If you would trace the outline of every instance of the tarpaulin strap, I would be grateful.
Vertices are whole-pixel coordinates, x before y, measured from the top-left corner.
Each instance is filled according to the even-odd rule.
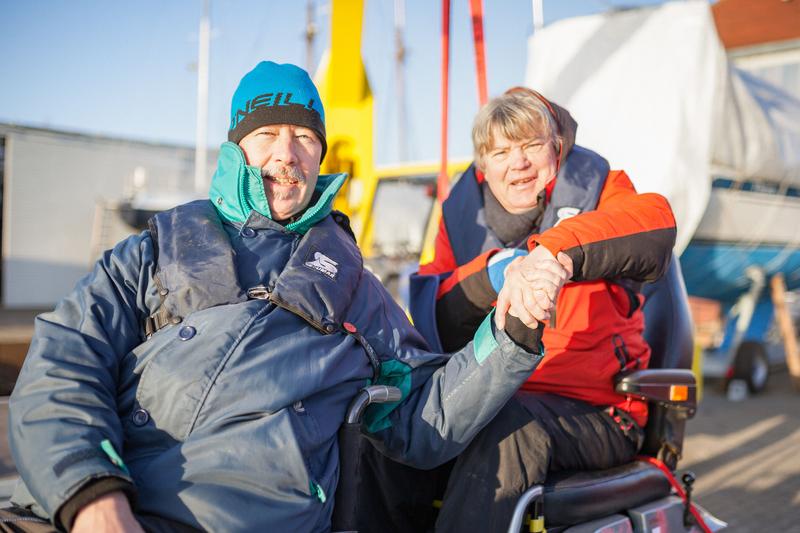
[[[636,459],[641,461],[646,462],[657,468],[664,473],[668,480],[679,497],[686,503],[687,497],[685,492],[671,471],[663,462],[656,458],[647,456],[638,456]],[[700,513],[694,505],[695,504],[690,504],[690,511],[697,522],[697,524],[704,533],[711,533],[710,529],[703,519]]]
[[[488,97],[485,52],[483,24],[483,11],[482,0],[470,0],[470,15],[472,20],[473,36],[475,53],[479,106],[482,107],[487,103]]]
[[[441,158],[440,171],[437,180],[437,200],[441,205],[447,197],[449,192],[449,177],[447,171],[448,113],[449,71],[449,43],[450,21],[450,0],[442,0],[442,37],[441,41],[442,51],[442,69],[441,104],[442,108],[441,123]]]

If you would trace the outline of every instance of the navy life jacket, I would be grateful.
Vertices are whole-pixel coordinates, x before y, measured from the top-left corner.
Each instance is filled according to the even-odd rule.
[[[251,298],[266,298],[307,320],[314,327],[324,333],[332,333],[335,320],[343,315],[344,309],[335,309],[337,301],[346,306],[350,301],[350,294],[327,294],[336,291],[335,287],[351,290],[348,284],[329,284],[306,291],[297,291],[296,302],[289,303],[280,299],[280,286],[275,288],[270,296],[266,287],[261,287],[263,294],[253,294],[258,288],[242,288],[238,280],[233,248],[216,209],[209,200],[197,200],[154,215],[148,222],[155,253],[156,270],[153,278],[161,299],[159,307],[145,321],[144,327],[147,338],[167,325],[180,323],[190,313],[216,306],[241,302]],[[338,246],[337,256],[347,260],[338,266],[340,271],[346,269],[356,282],[362,273],[363,262],[345,214],[333,211],[331,219],[323,219],[305,235],[287,264],[288,268],[325,243]],[[342,229],[349,238],[341,236]]]

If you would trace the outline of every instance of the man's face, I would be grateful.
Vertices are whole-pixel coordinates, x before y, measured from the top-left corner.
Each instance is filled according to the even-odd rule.
[[[485,176],[488,186],[500,203],[509,213],[516,214],[527,212],[536,206],[538,196],[555,177],[557,172],[557,155],[551,142],[541,136],[533,136],[521,141],[512,141],[495,133],[492,147],[482,158]]]
[[[264,187],[272,217],[276,220],[285,220],[303,210],[309,202],[315,188],[320,169],[322,144],[313,130],[300,126],[281,124],[260,127],[247,135],[239,142],[249,165],[261,168]]]

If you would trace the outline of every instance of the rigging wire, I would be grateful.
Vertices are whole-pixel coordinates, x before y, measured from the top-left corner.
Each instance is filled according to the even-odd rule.
[[[437,200],[441,205],[447,197],[449,190],[449,177],[447,171],[448,115],[449,69],[449,62],[450,48],[449,44],[450,24],[450,0],[442,0],[442,27],[441,46],[442,60],[441,83],[441,158],[440,169],[437,181]]]
[[[479,107],[483,107],[488,102],[488,95],[486,69],[485,49],[483,25],[483,7],[482,0],[470,0],[470,15],[472,23],[474,45],[476,66],[476,77],[478,92]]]

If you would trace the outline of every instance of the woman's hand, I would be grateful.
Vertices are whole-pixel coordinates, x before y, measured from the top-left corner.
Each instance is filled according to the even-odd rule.
[[[572,275],[572,261],[565,253],[559,252],[557,259],[545,246],[538,246],[525,257],[515,259],[507,268],[504,285],[498,295],[495,320],[498,329],[504,329],[506,312],[518,318],[529,327],[534,328],[541,322],[549,319],[556,302],[559,291]]]

